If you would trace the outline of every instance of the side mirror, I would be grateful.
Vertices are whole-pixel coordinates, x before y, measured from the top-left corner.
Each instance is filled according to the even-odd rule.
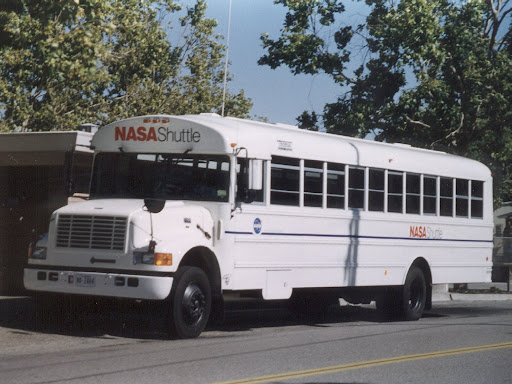
[[[261,190],[263,187],[263,161],[261,160],[251,159],[249,162],[249,175],[248,186],[249,190]]]
[[[145,206],[149,212],[154,213],[158,213],[163,210],[163,209],[165,205],[166,201],[162,199],[146,198],[145,197],[144,202]]]

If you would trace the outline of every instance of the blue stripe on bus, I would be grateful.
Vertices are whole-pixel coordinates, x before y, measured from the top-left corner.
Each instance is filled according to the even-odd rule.
[[[376,236],[360,235],[347,235],[325,234],[294,233],[282,233],[268,232],[264,232],[259,235],[264,236],[280,236],[303,237],[313,237],[336,238],[365,239],[397,240],[405,240],[428,241],[442,241],[465,242],[478,242],[493,243],[493,240],[486,240],[464,239],[445,239],[423,238],[399,237]],[[226,231],[225,234],[242,235],[255,235],[254,233],[248,232]]]

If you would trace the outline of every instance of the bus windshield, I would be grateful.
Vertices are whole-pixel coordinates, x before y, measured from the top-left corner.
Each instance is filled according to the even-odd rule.
[[[230,167],[228,156],[177,154],[110,153],[98,153],[95,158],[93,175],[91,187],[91,198],[156,198],[170,200],[194,200],[227,202],[229,198],[228,193],[229,189]]]

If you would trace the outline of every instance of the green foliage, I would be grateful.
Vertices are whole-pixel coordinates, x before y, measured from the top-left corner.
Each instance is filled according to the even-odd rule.
[[[182,114],[186,113],[215,112],[221,109],[222,94],[221,90],[224,49],[220,37],[213,32],[217,22],[205,17],[206,3],[200,0],[180,19],[181,40],[173,44],[169,39],[162,24],[164,16],[177,12],[182,8],[172,0],[7,0],[0,3],[0,130],[32,130],[73,129],[83,121],[103,124],[122,117],[155,113]],[[242,92],[235,94],[227,94],[226,114],[246,117],[252,105]]]
[[[336,81],[340,82],[344,80],[343,74],[344,66],[349,58],[349,53],[344,49],[352,36],[352,29],[348,26],[337,31],[334,35],[336,42],[337,49],[336,53],[330,53],[328,44],[320,35],[323,28],[331,26],[334,22],[336,13],[343,12],[344,8],[342,4],[337,4],[336,0],[276,0],[275,4],[281,4],[289,8],[282,31],[282,36],[277,40],[270,39],[267,33],[261,37],[264,48],[268,49],[268,54],[259,59],[258,64],[263,65],[268,65],[273,69],[283,64],[289,66],[294,74],[314,74],[323,71],[333,76]]]
[[[319,120],[318,116],[315,112],[309,113],[305,111],[297,119],[298,123],[299,122],[298,126],[303,129],[314,131],[319,131]]]
[[[330,22],[331,29],[328,34],[314,27],[322,7],[331,6],[332,16],[329,20],[341,19],[343,9],[340,3],[315,0],[304,0],[299,7],[290,5],[283,1],[275,1],[289,7],[280,38],[272,41],[266,34],[261,38],[269,54],[260,58],[260,63],[275,67],[286,64],[295,73],[327,73],[342,86],[339,99],[325,106],[322,117],[325,129],[330,132],[363,137],[373,131],[377,140],[409,143],[417,146],[443,150],[477,159],[487,164],[494,173],[496,201],[512,198],[512,74],[512,31],[511,22],[512,6],[509,1],[478,0],[457,2],[446,0],[366,0],[371,9],[364,25],[353,28]],[[367,46],[367,60],[354,71],[348,71],[350,45],[356,37]],[[306,49],[299,43],[302,37],[315,42]],[[311,119],[313,115],[306,112],[298,118],[299,122]],[[326,48],[336,45],[336,49],[329,52],[330,60],[325,62]],[[289,24],[289,20],[306,20],[301,23]]]

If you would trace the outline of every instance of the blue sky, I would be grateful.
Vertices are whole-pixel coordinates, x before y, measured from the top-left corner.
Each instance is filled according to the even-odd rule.
[[[246,96],[251,98],[253,102],[252,116],[267,117],[270,122],[277,122],[296,125],[296,117],[306,110],[313,110],[321,114],[325,103],[335,101],[341,90],[327,75],[308,76],[304,75],[293,76],[287,67],[281,67],[273,70],[266,66],[258,66],[257,61],[264,53],[260,39],[262,33],[269,33],[271,38],[277,38],[283,22],[286,10],[283,6],[273,4],[273,0],[232,0],[231,36],[229,49],[230,71],[234,78],[229,85],[229,89],[234,92],[244,89]],[[218,32],[227,38],[229,0],[208,0],[207,16],[218,21]],[[340,22],[353,24],[364,21],[362,15],[365,11],[365,5],[361,2],[354,3],[347,1],[347,9]],[[194,0],[185,0],[182,4],[194,4]]]

